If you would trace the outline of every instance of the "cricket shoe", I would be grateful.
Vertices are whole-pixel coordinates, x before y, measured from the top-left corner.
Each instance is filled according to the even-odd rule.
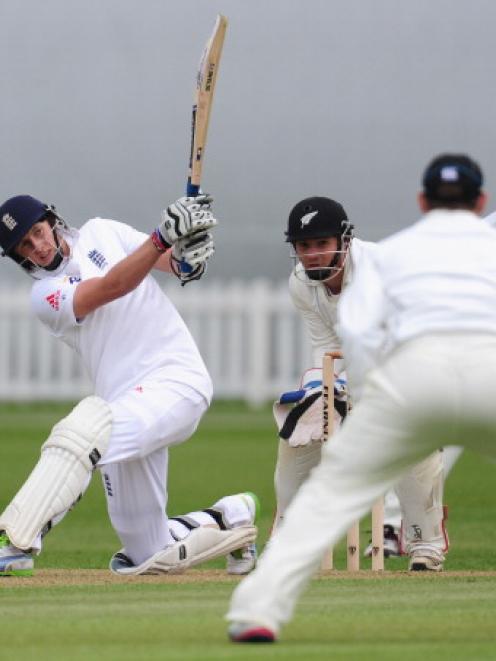
[[[244,575],[250,573],[256,565],[257,559],[257,550],[256,543],[253,542],[243,547],[228,554],[227,559],[227,573],[234,575]],[[247,508],[247,524],[254,525],[258,519],[260,514],[260,503],[258,498],[253,492],[246,492],[238,495],[243,501]]]
[[[257,547],[255,543],[252,543],[240,549],[230,553],[227,557],[227,573],[234,575],[245,575],[251,572],[256,565],[257,557]]]
[[[400,547],[399,534],[397,533],[392,525],[386,524],[383,529],[384,558],[401,556],[401,551]],[[372,552],[373,546],[371,540],[363,553],[364,557],[368,558],[372,557]]]
[[[0,532],[0,576],[31,576],[33,573],[34,562],[31,554],[19,549],[11,544],[9,539],[4,532]]]
[[[124,574],[126,570],[130,570],[135,567],[131,559],[121,550],[112,555],[109,565],[109,568],[113,574]]]
[[[131,576],[142,575],[179,574],[199,564],[219,557],[223,557],[235,550],[251,543],[256,539],[257,529],[254,525],[240,525],[231,529],[222,530],[216,526],[202,525],[196,527],[184,538],[158,551],[138,565],[134,564],[123,548],[111,557],[110,569],[114,574]]]
[[[435,553],[428,553],[424,550],[415,550],[411,553],[408,570],[411,571],[426,571],[439,572],[443,570],[443,562],[444,558],[436,555]]]
[[[276,641],[276,634],[268,627],[251,623],[233,622],[228,629],[228,636],[232,642],[241,643],[272,643]]]

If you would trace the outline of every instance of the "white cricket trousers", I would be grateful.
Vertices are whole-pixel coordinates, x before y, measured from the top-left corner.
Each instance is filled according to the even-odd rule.
[[[341,428],[323,448],[322,459],[302,486],[288,509],[285,519],[262,556],[256,569],[234,590],[227,620],[265,625],[278,633],[280,626],[291,618],[297,598],[319,566],[323,553],[343,537],[351,523],[363,517],[377,500],[412,466],[431,454],[441,443],[463,446],[496,458],[496,335],[467,333],[445,333],[417,338],[402,345],[389,355],[382,367],[371,371],[366,378],[362,397]],[[307,534],[302,537],[301,524],[304,520]]]
[[[186,385],[150,379],[137,389],[127,392],[110,403],[113,416],[112,431],[107,451],[98,465],[102,475],[110,520],[127,554],[135,564],[139,564],[161,549],[173,542],[169,529],[166,511],[167,495],[168,448],[186,440],[193,434],[208,406],[203,396]]]

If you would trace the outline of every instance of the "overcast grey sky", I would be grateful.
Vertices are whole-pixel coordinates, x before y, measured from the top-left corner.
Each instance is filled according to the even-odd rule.
[[[415,220],[417,213],[415,198],[421,172],[429,159],[440,151],[466,151],[479,160],[486,174],[487,189],[496,204],[496,96],[493,89],[496,78],[495,1],[491,0],[42,0],[0,0],[1,158],[0,199],[27,192],[55,206],[76,227],[94,215],[122,220],[146,231],[154,227],[164,206],[184,192],[189,144],[190,110],[199,55],[219,11],[230,20],[219,74],[204,167],[204,188],[214,194],[221,224],[216,232],[217,250],[208,278],[267,275],[277,280],[286,278],[290,267],[283,232],[289,210],[300,198],[316,194],[331,196],[343,202],[361,237],[375,241]],[[16,276],[16,268],[2,259],[0,274],[3,279]]]

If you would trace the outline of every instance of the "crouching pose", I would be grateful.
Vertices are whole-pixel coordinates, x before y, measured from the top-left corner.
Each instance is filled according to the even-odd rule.
[[[311,340],[313,362],[316,367],[305,372],[300,390],[283,394],[274,405],[274,414],[279,433],[278,458],[274,477],[277,507],[273,531],[277,530],[285,515],[286,510],[299,488],[320,460],[322,445],[322,361],[325,351],[340,351],[341,344],[337,334],[337,307],[343,289],[353,281],[355,270],[368,253],[373,253],[377,245],[354,238],[353,229],[341,204],[328,198],[312,197],[300,201],[290,212],[286,237],[293,247],[296,265],[289,278],[289,290],[293,303],[303,318]],[[410,471],[387,495],[385,502],[384,551],[386,557],[400,555],[400,530],[403,519],[402,544],[404,551],[410,555],[410,570],[442,570],[447,543],[443,520],[443,478],[442,453],[438,450]],[[338,428],[347,410],[347,387],[343,361],[338,359],[335,363],[337,371],[334,397],[335,405],[335,428]],[[372,554],[370,545],[365,554]]]
[[[79,231],[69,226],[53,208],[30,196],[22,195],[8,199],[0,208],[0,244],[4,253],[35,279],[31,295],[32,310],[54,335],[73,348],[81,357],[93,383],[95,396],[84,399],[53,429],[29,478],[0,515],[0,574],[31,573],[34,556],[40,552],[44,534],[61,519],[85,491],[96,467],[102,474],[110,520],[124,547],[111,558],[110,569],[119,574],[177,572],[212,558],[237,552],[228,559],[232,573],[248,572],[254,564],[256,498],[250,493],[224,497],[211,507],[170,521],[166,515],[168,448],[191,437],[211,400],[213,386],[197,347],[177,311],[149,272],[153,269],[175,273],[183,284],[201,277],[215,248],[210,230],[218,223],[211,212],[211,197],[181,198],[164,210],[159,226],[150,237],[123,223],[95,218],[86,222]]]
[[[339,305],[338,318],[349,382],[355,403],[353,412],[332,440],[322,448],[322,460],[299,491],[288,510],[286,519],[256,568],[234,591],[228,614],[230,639],[239,642],[274,641],[292,616],[296,601],[318,566],[322,554],[345,534],[351,523],[369,511],[373,503],[415,465],[436,450],[440,433],[448,445],[463,445],[491,459],[496,459],[496,308],[494,302],[496,287],[496,232],[479,217],[486,202],[479,165],[466,155],[447,154],[437,157],[427,166],[418,200],[423,216],[413,225],[380,242],[376,251],[365,256]],[[428,617],[428,605],[417,603],[421,613]],[[313,534],[302,534],[302,519]]]

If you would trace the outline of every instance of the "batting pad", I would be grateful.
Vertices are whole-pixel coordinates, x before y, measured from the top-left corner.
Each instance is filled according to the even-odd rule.
[[[255,541],[258,533],[256,526],[242,526],[228,530],[221,530],[215,527],[201,526],[196,528],[184,539],[158,552],[141,564],[136,566],[122,566],[116,567],[111,560],[110,569],[115,573],[121,575],[143,575],[176,574],[182,573],[189,568],[218,557],[223,556],[248,544]]]
[[[5,531],[11,543],[20,549],[29,550],[40,531],[56,516],[67,510],[76,502],[87,485],[89,477],[98,461],[106,450],[111,432],[112,416],[110,406],[102,399],[92,396],[84,399],[64,418],[54,426],[49,437],[42,447],[39,461],[18,493],[0,516],[0,529]]]

